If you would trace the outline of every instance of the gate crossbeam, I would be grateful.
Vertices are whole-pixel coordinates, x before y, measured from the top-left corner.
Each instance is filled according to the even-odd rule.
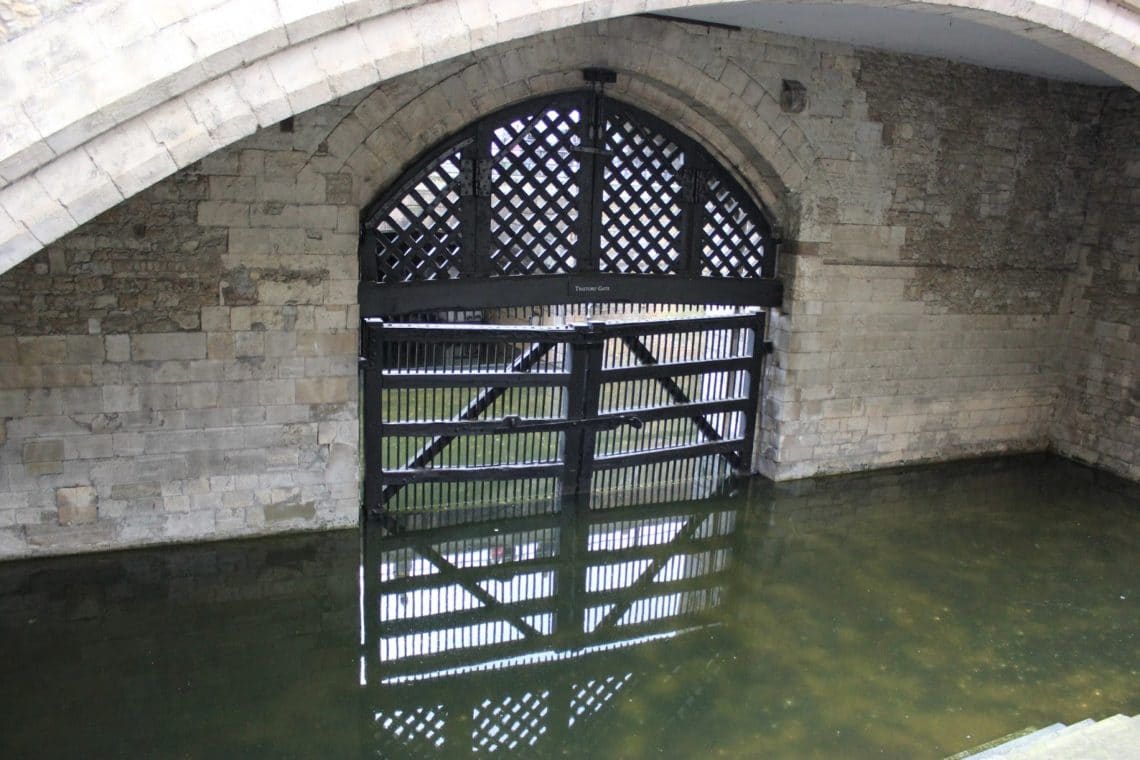
[[[655,365],[659,362],[648,347],[637,336],[622,336],[621,340],[642,365]],[[676,404],[691,404],[692,400],[672,378],[667,376],[655,378]],[[723,437],[703,414],[696,414],[689,417],[705,437],[713,442],[723,441]],[[740,458],[733,450],[720,453],[734,469],[740,469]]]
[[[496,598],[461,573],[459,568],[449,561],[442,553],[425,543],[416,543],[414,550],[438,568],[442,576],[449,578],[462,587],[489,609],[499,609],[503,614],[503,619],[512,626],[517,629],[527,638],[539,637],[543,635],[518,615],[514,614],[508,609]]]
[[[503,614],[503,620],[518,630],[528,639],[543,636],[540,632],[516,614],[512,614],[500,601],[466,576],[462,571],[442,554],[427,543],[416,541],[411,545],[411,549],[430,562],[440,571],[440,577],[448,579],[468,591],[489,610],[499,609]],[[384,512],[381,516],[386,531],[393,535],[402,534],[406,528],[392,513]]]
[[[486,388],[452,419],[456,421],[465,421],[475,419],[493,405],[508,389],[506,386]],[[423,467],[441,453],[458,436],[445,434],[436,437],[417,452],[405,465],[404,469],[415,469]],[[550,342],[536,342],[515,358],[509,367],[509,372],[527,372],[557,344]],[[394,483],[386,486],[381,494],[379,507],[384,507],[407,483]]]
[[[652,561],[649,565],[628,588],[629,597],[614,606],[595,627],[594,631],[599,632],[605,628],[614,626],[621,617],[626,614],[633,604],[641,598],[639,592],[643,591],[652,584],[655,577],[677,553],[663,553]],[[690,540],[709,516],[708,514],[698,514],[691,517],[668,544],[672,548],[679,549]]]

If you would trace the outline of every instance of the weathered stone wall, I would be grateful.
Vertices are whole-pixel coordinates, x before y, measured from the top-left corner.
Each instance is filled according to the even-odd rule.
[[[42,23],[82,4],[86,0],[0,0],[0,44],[13,40],[30,31]]]
[[[293,133],[270,130],[193,166],[113,209],[5,275],[0,287],[0,556],[88,549],[355,524],[357,515],[356,208],[347,202],[343,178],[301,170],[344,109],[334,104],[298,120]]]
[[[431,143],[493,109],[533,95],[578,86],[583,65],[611,66],[620,74],[612,94],[661,115],[707,145],[777,215],[788,237],[781,266],[789,287],[784,309],[776,315],[757,467],[777,479],[974,454],[1045,448],[1061,381],[1058,357],[1067,333],[1061,293],[1080,252],[1074,234],[1084,213],[1102,91],[761,33],[728,31],[636,18],[571,28],[465,55],[314,109],[209,156],[76,231],[0,279],[0,557],[352,524],[358,511],[356,235],[359,210]],[[808,107],[800,114],[781,111],[779,96],[785,78],[807,85]]]
[[[1096,91],[939,61],[861,52],[849,92],[866,99],[847,119],[825,118],[814,101],[805,129],[821,157],[805,189],[799,239],[785,265],[792,288],[786,314],[779,322],[779,377],[768,405],[773,421],[766,428],[767,472],[782,478],[913,461],[1046,448],[1059,380],[1057,360],[1063,340],[1062,292],[1075,264],[1101,100]]]
[[[1106,99],[1096,170],[1092,177],[1078,267],[1071,281],[1070,312],[1062,375],[1062,403],[1054,420],[1053,437],[1059,452],[1135,479],[1140,479],[1140,94],[1121,89]]]

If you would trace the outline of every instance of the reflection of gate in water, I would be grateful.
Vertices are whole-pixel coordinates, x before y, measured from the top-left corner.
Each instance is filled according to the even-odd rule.
[[[579,747],[606,719],[607,708],[616,695],[637,689],[641,674],[625,654],[632,647],[667,647],[716,624],[716,614],[732,594],[729,571],[742,536],[742,512],[725,500],[715,498],[703,502],[623,508],[619,511],[532,516],[486,525],[460,525],[394,536],[371,535],[366,539],[362,617],[364,627],[362,675],[369,686],[368,711],[381,757],[427,757],[472,751],[526,750],[528,755],[559,754],[571,739]],[[571,672],[558,664],[568,659],[577,661]],[[453,677],[463,675],[462,688],[454,688]]]
[[[366,455],[365,502],[370,513],[402,527],[420,527],[510,514],[555,512],[565,505],[603,509],[622,505],[700,497],[719,486],[729,474],[747,471],[751,462],[763,353],[763,312],[629,322],[526,326],[366,322],[365,405]]]

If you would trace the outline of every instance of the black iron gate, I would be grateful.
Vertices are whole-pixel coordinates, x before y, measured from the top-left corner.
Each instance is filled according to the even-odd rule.
[[[365,503],[369,515],[383,519],[389,529],[422,528],[497,517],[564,512],[703,497],[730,475],[750,470],[762,365],[764,313],[754,311],[721,316],[562,326],[516,326],[398,323],[369,318],[364,321]]]

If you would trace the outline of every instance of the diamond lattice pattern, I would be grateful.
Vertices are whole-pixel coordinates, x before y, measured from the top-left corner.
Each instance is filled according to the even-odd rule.
[[[434,757],[437,751],[445,745],[445,737],[443,731],[446,723],[445,710],[443,706],[396,709],[377,712],[374,717],[376,723],[380,730],[376,735],[381,746],[392,752],[392,757]],[[382,752],[381,756],[389,756]]]
[[[722,181],[714,176],[707,178],[704,208],[706,213],[701,236],[701,275],[710,277],[741,278],[761,277],[764,273],[764,238],[762,229],[750,208]]]
[[[492,752],[504,750],[517,750],[521,748],[534,746],[547,729],[545,722],[549,712],[549,690],[536,693],[528,692],[519,697],[508,696],[497,702],[487,698],[473,710],[474,728],[472,737],[475,752]]]
[[[616,696],[617,692],[629,682],[633,674],[628,673],[621,676],[612,675],[596,680],[591,680],[582,686],[574,685],[574,696],[571,701],[569,725],[573,726],[577,721],[584,720],[597,713]]]
[[[454,278],[459,276],[461,260],[460,209],[461,199],[458,186],[461,160],[458,152],[445,157],[431,169],[402,196],[393,203],[378,225],[377,259],[380,282],[403,282]]]
[[[605,149],[612,154],[603,171],[599,270],[604,272],[665,274],[676,272],[682,244],[680,200],[684,191],[679,177],[686,158],[680,147],[663,135],[640,125],[623,115],[607,120]]]
[[[549,108],[539,113],[518,117],[495,127],[490,146],[491,163],[490,174],[490,259],[495,270],[503,274],[571,273],[576,268],[578,236],[575,227],[579,217],[578,203],[581,191],[578,174],[581,163],[575,150],[580,146],[579,124],[582,118],[581,110]]]

